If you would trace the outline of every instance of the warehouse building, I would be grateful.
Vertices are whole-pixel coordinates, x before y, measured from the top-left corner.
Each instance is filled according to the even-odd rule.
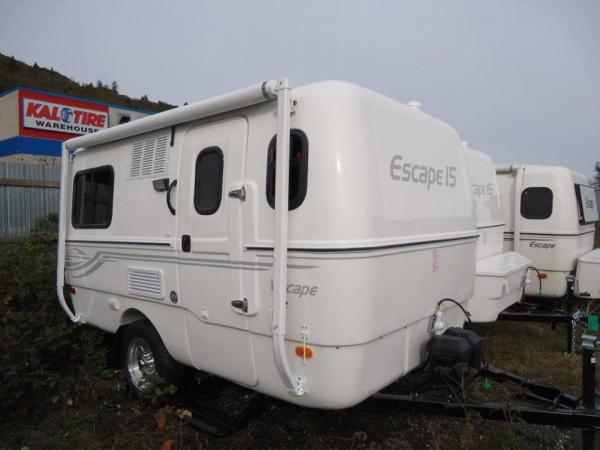
[[[95,132],[152,114],[152,112],[139,110],[117,105],[87,99],[72,97],[24,87],[17,87],[0,94],[0,159],[5,160],[51,160],[60,156],[62,142],[73,137]]]

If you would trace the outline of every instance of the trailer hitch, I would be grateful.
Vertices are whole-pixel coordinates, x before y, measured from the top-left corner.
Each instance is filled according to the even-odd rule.
[[[597,336],[582,335],[583,370],[582,395],[578,397],[565,393],[556,388],[544,385],[515,374],[493,367],[486,363],[475,369],[475,374],[465,377],[456,376],[457,368],[445,375],[442,382],[437,378],[430,375],[414,389],[405,394],[380,392],[364,401],[359,407],[371,411],[398,411],[464,417],[470,412],[475,412],[484,419],[491,420],[506,421],[508,417],[517,417],[527,423],[582,429],[583,449],[593,449],[595,442],[595,430],[600,428],[600,410],[596,402],[596,386],[595,373]],[[509,405],[491,402],[480,402],[469,400],[459,395],[465,378],[471,383],[480,380],[492,380],[498,383],[513,383],[520,391]]]
[[[534,323],[551,323],[553,330],[558,323],[566,325],[566,353],[570,355],[576,355],[576,350],[577,338],[576,334],[577,330],[577,324],[582,323],[587,323],[588,317],[586,313],[576,308],[576,304],[573,290],[574,284],[574,276],[566,276],[567,291],[563,301],[564,305],[564,309],[557,307],[550,309],[543,309],[538,304],[523,302],[518,302],[499,314],[498,319],[500,321],[533,322]]]

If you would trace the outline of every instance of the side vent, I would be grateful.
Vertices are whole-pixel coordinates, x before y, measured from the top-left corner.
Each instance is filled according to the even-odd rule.
[[[163,300],[164,298],[162,277],[163,279],[163,274],[161,270],[153,269],[129,267],[128,270],[128,291],[130,295],[146,297]]]
[[[140,141],[136,141],[133,145],[131,153],[129,179],[135,179],[167,175],[168,169],[168,153],[169,135],[164,135]]]

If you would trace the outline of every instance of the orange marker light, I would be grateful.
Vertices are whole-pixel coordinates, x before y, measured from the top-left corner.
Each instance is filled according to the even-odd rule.
[[[542,280],[547,278],[548,276],[548,274],[544,272],[539,272],[538,278]]]
[[[298,345],[300,346],[296,346],[295,351],[296,356],[307,359],[311,359],[313,355],[313,351],[311,347],[305,347]]]

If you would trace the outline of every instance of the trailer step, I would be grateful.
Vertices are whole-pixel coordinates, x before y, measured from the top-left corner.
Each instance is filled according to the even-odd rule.
[[[267,403],[265,396],[257,393],[251,393],[244,396],[231,415],[223,410],[196,402],[192,402],[184,407],[191,412],[191,416],[186,418],[187,423],[191,426],[201,431],[211,435],[221,437],[230,435],[245,427],[249,420],[260,415],[265,410]]]

